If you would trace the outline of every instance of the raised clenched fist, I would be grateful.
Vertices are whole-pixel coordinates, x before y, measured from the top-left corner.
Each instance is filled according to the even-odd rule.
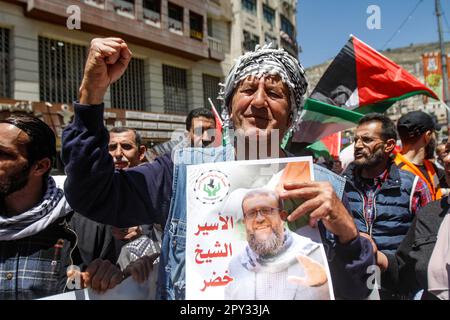
[[[132,54],[124,40],[117,38],[96,38],[92,40],[85,67],[83,79],[80,88],[80,104],[99,104],[103,102],[103,98],[107,90],[108,86],[118,80],[123,74],[127,68],[132,56]]]

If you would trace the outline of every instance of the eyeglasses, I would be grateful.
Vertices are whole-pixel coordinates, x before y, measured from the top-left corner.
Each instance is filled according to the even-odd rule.
[[[374,137],[369,137],[365,136],[361,137],[355,136],[354,140],[354,144],[357,145],[358,141],[360,141],[365,145],[367,146],[374,142],[378,140],[384,142],[384,140],[380,138]]]
[[[259,213],[264,217],[269,217],[282,210],[278,208],[265,207],[267,208],[263,208],[252,210],[246,213],[244,213],[244,218],[252,220],[256,218],[258,213]]]

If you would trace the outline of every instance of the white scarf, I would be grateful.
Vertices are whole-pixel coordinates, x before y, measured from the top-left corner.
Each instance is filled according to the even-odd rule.
[[[59,218],[63,217],[72,212],[72,210],[66,201],[62,189],[57,187],[53,178],[49,176],[48,181],[48,186],[45,194],[42,200],[39,204],[25,212],[13,217],[7,217],[0,215],[0,241],[8,241],[22,239],[37,234],[45,229]]]
[[[428,284],[428,291],[440,299],[445,300],[449,300],[450,258],[450,213],[447,212],[440,226],[437,237],[437,240],[430,259],[427,272]]]

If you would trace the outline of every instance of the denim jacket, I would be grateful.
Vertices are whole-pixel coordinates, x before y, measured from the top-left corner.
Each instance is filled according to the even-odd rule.
[[[185,299],[185,290],[186,286],[185,277],[186,221],[186,181],[187,165],[224,161],[235,161],[234,150],[231,145],[224,147],[199,149],[201,148],[194,148],[180,149],[175,151],[173,157],[175,166],[173,176],[173,191],[169,215],[164,232],[163,241],[161,251],[161,260],[158,278],[157,299],[170,300],[180,300]],[[345,179],[318,165],[314,165],[314,175],[316,181],[327,181],[331,183],[338,197],[342,200],[345,187]],[[320,229],[329,260],[333,259],[334,253],[332,252],[336,245],[332,235],[325,231],[322,225]],[[370,265],[373,261],[366,249],[371,250],[370,246],[366,246],[363,251],[365,255],[361,262],[364,265]],[[358,237],[358,241],[365,241]]]

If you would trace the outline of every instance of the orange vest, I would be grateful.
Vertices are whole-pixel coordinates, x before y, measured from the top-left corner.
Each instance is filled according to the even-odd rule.
[[[399,167],[400,169],[408,171],[420,177],[427,185],[429,189],[432,196],[433,200],[438,200],[442,198],[442,191],[439,184],[439,180],[437,174],[431,161],[428,160],[424,160],[424,165],[427,172],[427,176],[424,176],[421,170],[418,169],[416,165],[415,165],[408,160],[400,153],[396,153],[395,162]]]

